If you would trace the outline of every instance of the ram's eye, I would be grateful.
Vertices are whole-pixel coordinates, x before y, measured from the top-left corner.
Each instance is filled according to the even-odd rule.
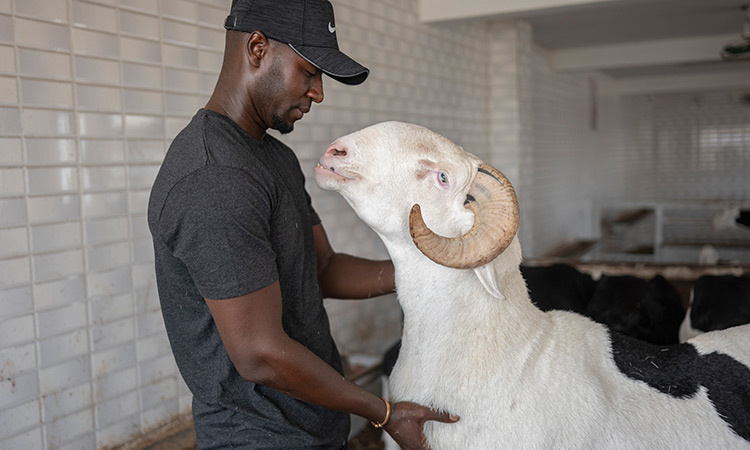
[[[446,173],[444,172],[438,172],[437,177],[439,184],[443,187],[448,187],[448,177]]]

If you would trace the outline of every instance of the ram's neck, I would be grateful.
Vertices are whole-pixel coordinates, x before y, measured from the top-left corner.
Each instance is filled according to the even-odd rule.
[[[472,270],[457,270],[436,265],[408,247],[399,246],[390,250],[396,269],[396,281],[399,300],[404,311],[404,347],[416,347],[425,351],[403,349],[421,360],[421,364],[430,365],[463,359],[486,359],[489,352],[495,352],[490,360],[502,360],[511,367],[522,367],[538,336],[544,327],[546,316],[533,306],[529,300],[526,285],[517,266],[511,265],[498,274],[498,284],[505,298],[501,300],[489,294]],[[499,359],[498,351],[504,352]]]

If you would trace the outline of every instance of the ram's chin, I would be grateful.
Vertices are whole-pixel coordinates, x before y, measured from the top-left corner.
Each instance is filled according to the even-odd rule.
[[[320,188],[327,190],[339,191],[343,185],[352,180],[332,171],[331,170],[320,165],[315,166],[315,176],[316,182]]]

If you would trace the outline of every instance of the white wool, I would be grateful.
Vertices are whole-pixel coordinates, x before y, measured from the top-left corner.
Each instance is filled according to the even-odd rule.
[[[519,268],[522,250],[517,236],[497,259],[478,269],[459,270],[438,265],[423,255],[412,242],[408,229],[408,214],[413,203],[421,206],[427,226],[443,236],[457,236],[470,229],[474,217],[462,204],[480,161],[451,142],[421,127],[388,121],[338,139],[330,148],[345,150],[345,156],[327,152],[315,174],[320,187],[339,191],[362,219],[378,233],[393,259],[399,300],[405,314],[401,352],[390,379],[393,401],[408,400],[461,416],[459,423],[428,422],[424,429],[432,450],[539,449],[749,449],[750,443],[735,434],[717,414],[703,387],[693,398],[681,399],[662,393],[621,373],[614,362],[607,328],[581,316],[563,311],[544,313],[533,306]],[[700,353],[718,349],[745,364],[750,364],[750,326],[703,335],[694,341]],[[447,171],[452,189],[444,190],[432,178],[432,171]],[[344,174],[348,179],[338,178],[332,174]]]

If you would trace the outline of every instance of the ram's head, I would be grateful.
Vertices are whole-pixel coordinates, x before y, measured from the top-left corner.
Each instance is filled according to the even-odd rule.
[[[510,245],[518,229],[519,215],[516,194],[511,184],[503,174],[447,139],[421,126],[396,122],[385,122],[361,130],[338,139],[330,145],[316,168],[316,180],[321,188],[337,191],[347,200],[361,218],[386,240],[410,239],[423,254],[435,262],[448,267],[464,269],[479,267],[494,259]]]

